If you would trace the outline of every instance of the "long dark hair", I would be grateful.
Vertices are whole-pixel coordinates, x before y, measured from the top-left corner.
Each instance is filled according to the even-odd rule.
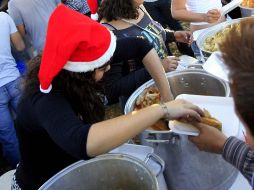
[[[109,22],[113,20],[116,20],[120,18],[131,19],[139,18],[138,17],[138,10],[135,8],[134,8],[132,0],[103,0],[100,6],[98,11],[99,17],[99,21],[103,18],[107,20]]]
[[[91,124],[98,122],[103,120],[105,115],[104,105],[101,100],[100,96],[102,89],[99,83],[95,82],[94,77],[94,72],[80,73],[72,72],[65,70],[61,70],[59,74],[55,77],[52,83],[53,88],[51,93],[58,92],[62,93],[65,98],[69,101],[73,109],[77,114],[78,116],[82,118],[84,122]],[[24,94],[28,96],[32,95],[39,92],[39,85],[38,74],[41,60],[41,56],[37,56],[28,63],[29,67],[23,83]]]

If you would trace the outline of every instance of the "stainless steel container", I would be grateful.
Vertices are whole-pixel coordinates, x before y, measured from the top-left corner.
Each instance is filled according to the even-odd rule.
[[[220,31],[227,26],[232,24],[240,22],[240,21],[245,18],[238,18],[240,19],[235,19],[224,22],[213,26],[201,33],[198,37],[196,41],[198,47],[199,47],[201,55],[203,59],[203,60],[207,60],[207,59],[213,52],[208,51],[204,49],[203,45],[207,37],[210,37],[214,35],[218,32]]]
[[[175,97],[181,94],[192,94],[199,95],[218,96],[222,96],[226,97],[230,95],[230,89],[228,83],[208,73],[202,69],[186,69],[188,70],[176,71],[167,73],[166,76],[168,80],[174,97]],[[142,144],[151,143],[168,143],[170,139],[174,138],[176,136],[168,131],[164,131],[146,130],[140,134],[140,139]],[[155,85],[154,81],[150,80],[141,86],[131,95],[126,104],[124,112],[126,114],[130,112],[134,109],[135,102],[138,96],[142,94],[146,88],[150,87]]]
[[[168,190],[163,173],[163,172],[165,168],[165,163],[159,156],[154,153],[154,149],[152,147],[148,146],[139,145],[133,144],[128,144],[126,143],[110,151],[110,153],[125,154],[133,156],[137,158],[147,164],[147,165],[150,169],[156,176],[160,190]]]
[[[129,155],[117,154],[106,154],[87,161],[80,161],[71,165],[54,176],[50,179],[43,185],[38,190],[131,190],[158,190],[158,183],[156,177],[153,173],[148,167],[148,166],[138,159]]]
[[[249,17],[254,15],[254,8],[251,8],[240,6],[239,5],[242,17]]]
[[[172,190],[226,190],[231,186],[237,175],[237,170],[235,169],[229,164],[224,161],[220,155],[212,154],[199,151],[188,139],[186,136],[170,133],[170,131],[162,131],[146,130],[140,134],[140,138],[141,144],[153,147],[156,154],[160,156],[165,162],[165,168],[164,175],[168,188]],[[169,81],[174,97],[180,94],[191,94],[215,96],[229,96],[230,93],[230,89],[227,83],[212,75],[207,73],[203,70],[191,69],[193,70],[175,71],[166,74]],[[144,89],[154,85],[154,81],[150,80],[135,91],[128,100],[125,107],[125,114],[126,114],[132,111],[137,97],[143,93]]]
[[[189,141],[187,136],[174,134],[176,135],[167,143],[145,143],[154,148],[156,154],[160,156],[164,160],[165,164],[164,177],[169,190],[226,190],[230,188],[236,179],[238,172],[235,168],[224,160],[221,155],[204,152],[198,150],[196,146]]]
[[[167,73],[166,76],[168,80],[174,97],[175,97],[181,94],[193,94],[197,95],[220,96],[224,96],[226,97],[230,95],[230,89],[228,83],[208,73],[202,69],[186,69],[188,70],[176,71]],[[140,139],[142,144],[146,144],[146,142],[159,143],[168,143],[170,138],[171,139],[175,136],[168,131],[146,130],[140,134]],[[130,112],[134,109],[135,102],[138,96],[142,94],[146,88],[150,87],[155,85],[154,81],[150,80],[141,86],[131,95],[126,104],[124,112],[126,114]]]

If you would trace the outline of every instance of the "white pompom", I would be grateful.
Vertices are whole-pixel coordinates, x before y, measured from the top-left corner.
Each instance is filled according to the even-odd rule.
[[[98,14],[96,12],[95,14],[91,14],[91,19],[96,20],[97,22],[98,18]]]
[[[40,90],[42,93],[46,93],[46,94],[50,92],[52,89],[52,84],[50,84],[48,88],[49,89],[42,89],[41,84],[40,86]]]

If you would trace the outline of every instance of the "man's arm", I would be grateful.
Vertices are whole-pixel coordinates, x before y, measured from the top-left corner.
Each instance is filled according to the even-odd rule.
[[[17,30],[17,29],[13,20],[8,14],[6,14],[6,18],[9,24],[10,32],[10,38],[11,42],[15,48],[15,49],[19,51],[23,51],[25,49],[25,45],[21,35],[20,34]]]
[[[25,45],[23,40],[19,32],[18,31],[16,32],[11,34],[10,39],[11,37],[11,41],[16,50],[21,51],[23,51],[25,49]]]
[[[8,12],[11,17],[13,20],[18,30],[24,39],[26,33],[22,15],[19,9],[16,5],[15,2],[11,1],[8,4]]]
[[[25,32],[25,27],[22,23],[21,25],[18,25],[17,28],[19,32],[23,38],[24,39],[25,39],[26,31]]]
[[[189,136],[189,140],[196,145],[199,149],[204,151],[211,152],[219,154],[222,154],[223,158],[228,162],[238,169],[246,178],[250,183],[251,181],[252,175],[254,171],[254,153],[246,143],[240,140],[235,137],[231,137],[227,138],[224,134],[217,129],[213,127],[201,123],[197,123],[193,125],[200,130],[200,132],[199,136]]]
[[[222,155],[224,159],[236,167],[246,178],[249,182],[250,184],[251,182],[251,181],[254,169],[254,153],[247,144],[240,140],[235,137],[229,137],[226,142],[224,146]]]

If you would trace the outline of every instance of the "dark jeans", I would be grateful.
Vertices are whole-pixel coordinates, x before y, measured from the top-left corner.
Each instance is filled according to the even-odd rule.
[[[153,19],[161,24],[164,28],[168,27],[172,30],[176,31],[183,30],[183,28],[179,22],[172,17],[171,12],[171,8],[170,10],[171,5],[171,1],[169,0],[157,0],[159,1],[151,2],[144,2],[144,5],[146,9],[150,15]],[[182,54],[185,54],[190,56],[194,56],[194,55],[191,49],[187,44],[183,43],[179,43],[177,42],[176,44],[179,50]]]
[[[14,124],[12,110],[15,114],[17,106],[21,93],[19,87],[20,83],[19,85],[20,80],[18,79],[17,79],[1,87],[0,88],[0,115],[1,113],[0,120],[0,143],[2,144],[3,150],[4,155],[6,159],[10,163],[13,168],[15,168],[17,163],[19,162],[19,151],[18,142],[14,126]]]

